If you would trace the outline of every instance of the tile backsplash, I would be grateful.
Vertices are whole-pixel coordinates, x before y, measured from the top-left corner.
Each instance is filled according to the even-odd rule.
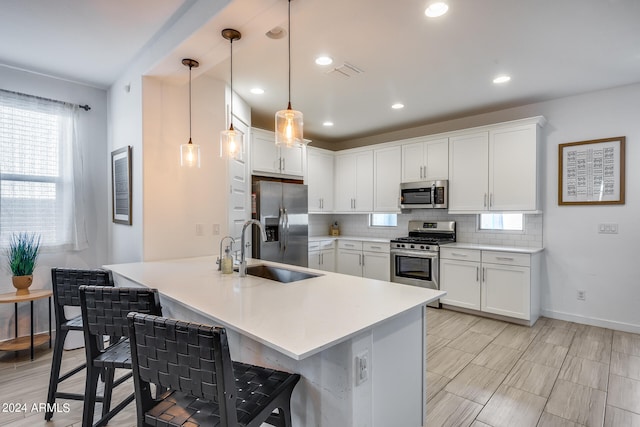
[[[525,224],[523,232],[502,232],[482,231],[478,230],[477,221],[478,215],[473,214],[465,215],[449,215],[446,211],[434,210],[415,210],[407,214],[398,214],[398,227],[369,227],[369,214],[309,214],[309,236],[321,236],[329,234],[329,227],[334,221],[338,222],[341,235],[383,238],[390,239],[408,235],[408,221],[413,220],[438,221],[456,221],[457,241],[460,242],[519,247],[543,247],[543,229],[542,224],[543,214],[524,215]]]

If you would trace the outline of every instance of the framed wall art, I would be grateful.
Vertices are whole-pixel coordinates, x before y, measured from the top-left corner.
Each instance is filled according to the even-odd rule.
[[[132,225],[131,208],[132,200],[131,191],[132,187],[131,180],[132,175],[131,158],[131,146],[127,146],[111,152],[112,166],[112,215],[114,223]]]
[[[584,205],[625,204],[625,137],[610,138],[561,144],[559,145],[558,198],[558,205]]]

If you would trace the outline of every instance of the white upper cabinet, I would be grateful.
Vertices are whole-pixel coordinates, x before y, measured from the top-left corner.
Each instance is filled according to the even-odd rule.
[[[488,209],[488,132],[481,132],[459,136],[449,138],[449,211],[482,211]]]
[[[489,131],[489,175],[490,209],[500,211],[534,211],[538,209],[538,162],[537,125],[531,124],[494,130]]]
[[[308,209],[310,213],[319,212],[329,212],[333,211],[334,174],[334,156],[332,152],[315,148],[307,147],[307,174],[308,196]]]
[[[399,212],[400,208],[399,204],[400,192],[401,164],[401,146],[385,148],[374,150],[374,212]]]
[[[335,211],[340,212],[371,212],[373,209],[373,185],[374,177],[373,150],[368,150],[336,155],[335,160],[335,174],[334,193]]]
[[[456,135],[449,138],[449,212],[484,212],[488,211],[505,212],[511,211],[522,212],[534,212],[539,210],[539,152],[540,126],[544,119],[540,117],[492,127],[484,131]]]
[[[402,145],[402,175],[401,180],[403,183],[430,180],[446,180],[448,176],[449,159],[448,158],[448,138],[441,138],[439,139],[414,142]]]
[[[251,128],[251,169],[253,174],[261,174],[271,176],[278,176],[282,175],[298,177],[303,176],[303,157],[305,149],[302,147],[295,147],[289,148],[275,146],[275,132],[266,131],[261,129]]]

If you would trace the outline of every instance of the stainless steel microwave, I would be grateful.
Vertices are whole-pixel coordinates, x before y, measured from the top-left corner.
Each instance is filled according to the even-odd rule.
[[[434,208],[448,208],[448,180],[441,180],[439,181],[428,181],[405,183],[401,183],[401,209]]]

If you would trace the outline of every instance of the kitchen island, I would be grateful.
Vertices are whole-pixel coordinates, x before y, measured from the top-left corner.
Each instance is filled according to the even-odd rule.
[[[240,361],[300,373],[302,377],[292,396],[293,426],[420,426],[424,424],[426,403],[426,304],[443,296],[444,292],[256,260],[249,262],[282,267],[320,275],[288,284],[251,276],[240,278],[238,274],[224,275],[216,269],[215,256],[161,261],[108,265],[118,286],[143,286],[159,289],[164,316],[186,320],[225,326],[228,330],[232,359]]]

